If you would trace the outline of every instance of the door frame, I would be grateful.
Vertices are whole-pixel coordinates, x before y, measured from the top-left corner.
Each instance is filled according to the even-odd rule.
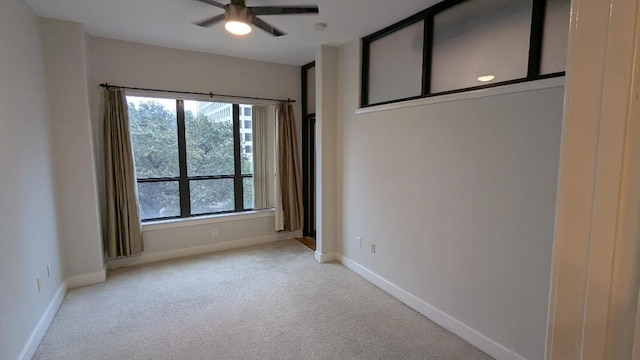
[[[302,162],[303,174],[302,178],[303,186],[303,214],[304,218],[303,225],[303,236],[315,238],[316,234],[315,221],[316,217],[315,190],[315,119],[315,113],[308,113],[308,81],[307,76],[308,70],[315,67],[315,61],[301,66],[301,95],[302,121]]]
[[[638,309],[638,275],[640,268],[640,106],[640,46],[640,5],[634,0],[573,0],[572,4],[567,62],[565,98],[550,293],[546,356],[547,360],[576,359],[623,359],[640,358],[639,353],[632,354],[639,346],[635,329]]]

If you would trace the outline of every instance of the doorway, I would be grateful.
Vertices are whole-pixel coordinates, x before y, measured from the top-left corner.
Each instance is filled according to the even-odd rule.
[[[303,190],[304,223],[303,232],[303,239],[300,241],[315,251],[316,221],[315,206],[316,208],[315,173],[315,161],[316,155],[315,132],[316,117],[315,114],[315,62],[312,62],[301,67],[302,94],[301,98],[302,116],[302,162],[303,174],[302,178]]]

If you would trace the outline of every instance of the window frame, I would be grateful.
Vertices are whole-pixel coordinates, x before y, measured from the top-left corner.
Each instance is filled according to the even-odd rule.
[[[547,0],[532,0],[531,28],[530,32],[528,61],[527,68],[527,76],[520,78],[463,88],[434,93],[430,92],[434,27],[434,19],[436,15],[469,0],[445,0],[389,26],[367,36],[362,39],[360,108],[363,108],[417,99],[444,95],[464,92],[550,78],[565,76],[565,71],[546,74],[540,74],[541,67],[544,26]],[[420,21],[424,21],[422,79],[422,90],[420,95],[374,103],[369,103],[370,51],[371,43],[394,33]]]
[[[184,106],[184,100],[203,101],[210,101],[196,98],[192,99],[182,98],[169,98],[176,101],[176,119],[177,129],[179,176],[169,177],[155,177],[139,178],[136,171],[136,185],[141,183],[178,182],[180,215],[141,219],[142,223],[167,220],[202,217],[203,216],[245,212],[256,210],[252,208],[244,208],[244,198],[243,179],[248,178],[253,178],[253,172],[242,174],[242,146],[240,126],[240,103],[220,101],[232,105],[233,146],[234,158],[234,174],[188,176],[186,137],[186,128]],[[234,210],[217,211],[211,212],[192,214],[191,207],[190,181],[209,180],[218,180],[221,179],[234,179]],[[142,94],[137,93],[127,93],[124,95],[133,97],[144,96],[150,98],[165,98],[149,94]],[[135,151],[132,143],[132,150]]]

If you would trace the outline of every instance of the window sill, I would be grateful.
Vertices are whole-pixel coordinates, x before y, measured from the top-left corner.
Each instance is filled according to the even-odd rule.
[[[565,76],[550,78],[507,85],[452,94],[423,98],[362,108],[354,110],[356,115],[411,107],[428,105],[489,97],[515,93],[532,91],[551,88],[563,87],[565,83]]]
[[[144,223],[142,225],[142,230],[143,232],[160,230],[174,228],[194,226],[226,222],[241,221],[275,216],[275,209],[263,209],[265,210],[247,211],[247,212],[223,214],[189,218],[173,219],[156,221]]]

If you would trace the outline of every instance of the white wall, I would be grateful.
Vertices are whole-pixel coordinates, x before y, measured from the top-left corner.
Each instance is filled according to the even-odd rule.
[[[43,41],[47,80],[47,86],[52,122],[53,155],[56,181],[57,205],[60,235],[65,266],[65,276],[70,277],[103,272],[103,250],[96,178],[95,174],[88,89],[87,84],[85,49],[85,34],[82,25],[77,23],[40,18]]]
[[[359,114],[353,113],[358,106],[359,42],[355,41],[341,48],[338,55],[338,130],[342,137],[338,156],[343,162],[339,171],[344,214],[339,224],[343,255],[495,342],[527,359],[544,359],[546,321],[562,115],[563,87],[558,87]],[[356,247],[355,236],[363,236],[363,248]],[[369,253],[369,243],[376,243],[376,254]]]
[[[316,74],[315,78],[316,86],[316,148],[315,170],[316,182],[316,259],[321,262],[331,261],[335,259],[336,245],[336,222],[337,218],[336,177],[336,107],[337,95],[335,90],[337,83],[337,60],[338,48],[324,45],[316,51]]]
[[[0,256],[0,359],[16,359],[20,355],[32,332],[63,282],[54,199],[54,187],[50,154],[50,124],[48,112],[44,66],[37,18],[25,2],[21,0],[3,0],[0,18],[0,168]],[[36,278],[40,275],[43,281],[42,292],[37,291]],[[52,271],[51,278],[47,278],[47,266],[50,262]],[[40,341],[36,337],[35,346]]]
[[[102,102],[102,90],[97,84],[106,82],[118,85],[147,88],[201,92],[212,92],[220,94],[286,99],[290,98],[298,101],[294,106],[295,115],[298,122],[298,132],[301,128],[300,97],[300,68],[296,66],[276,64],[209,54],[165,48],[95,37],[89,37],[89,84],[92,94],[93,131],[96,150],[96,169],[98,176],[101,200],[104,196],[102,136],[102,115],[100,109]],[[197,246],[215,245],[235,240],[248,240],[270,236],[275,239],[274,218],[270,217],[243,221],[230,220],[229,225],[214,219],[212,223],[167,228],[143,227],[146,255]],[[212,228],[218,228],[220,234],[216,237],[212,236]]]

